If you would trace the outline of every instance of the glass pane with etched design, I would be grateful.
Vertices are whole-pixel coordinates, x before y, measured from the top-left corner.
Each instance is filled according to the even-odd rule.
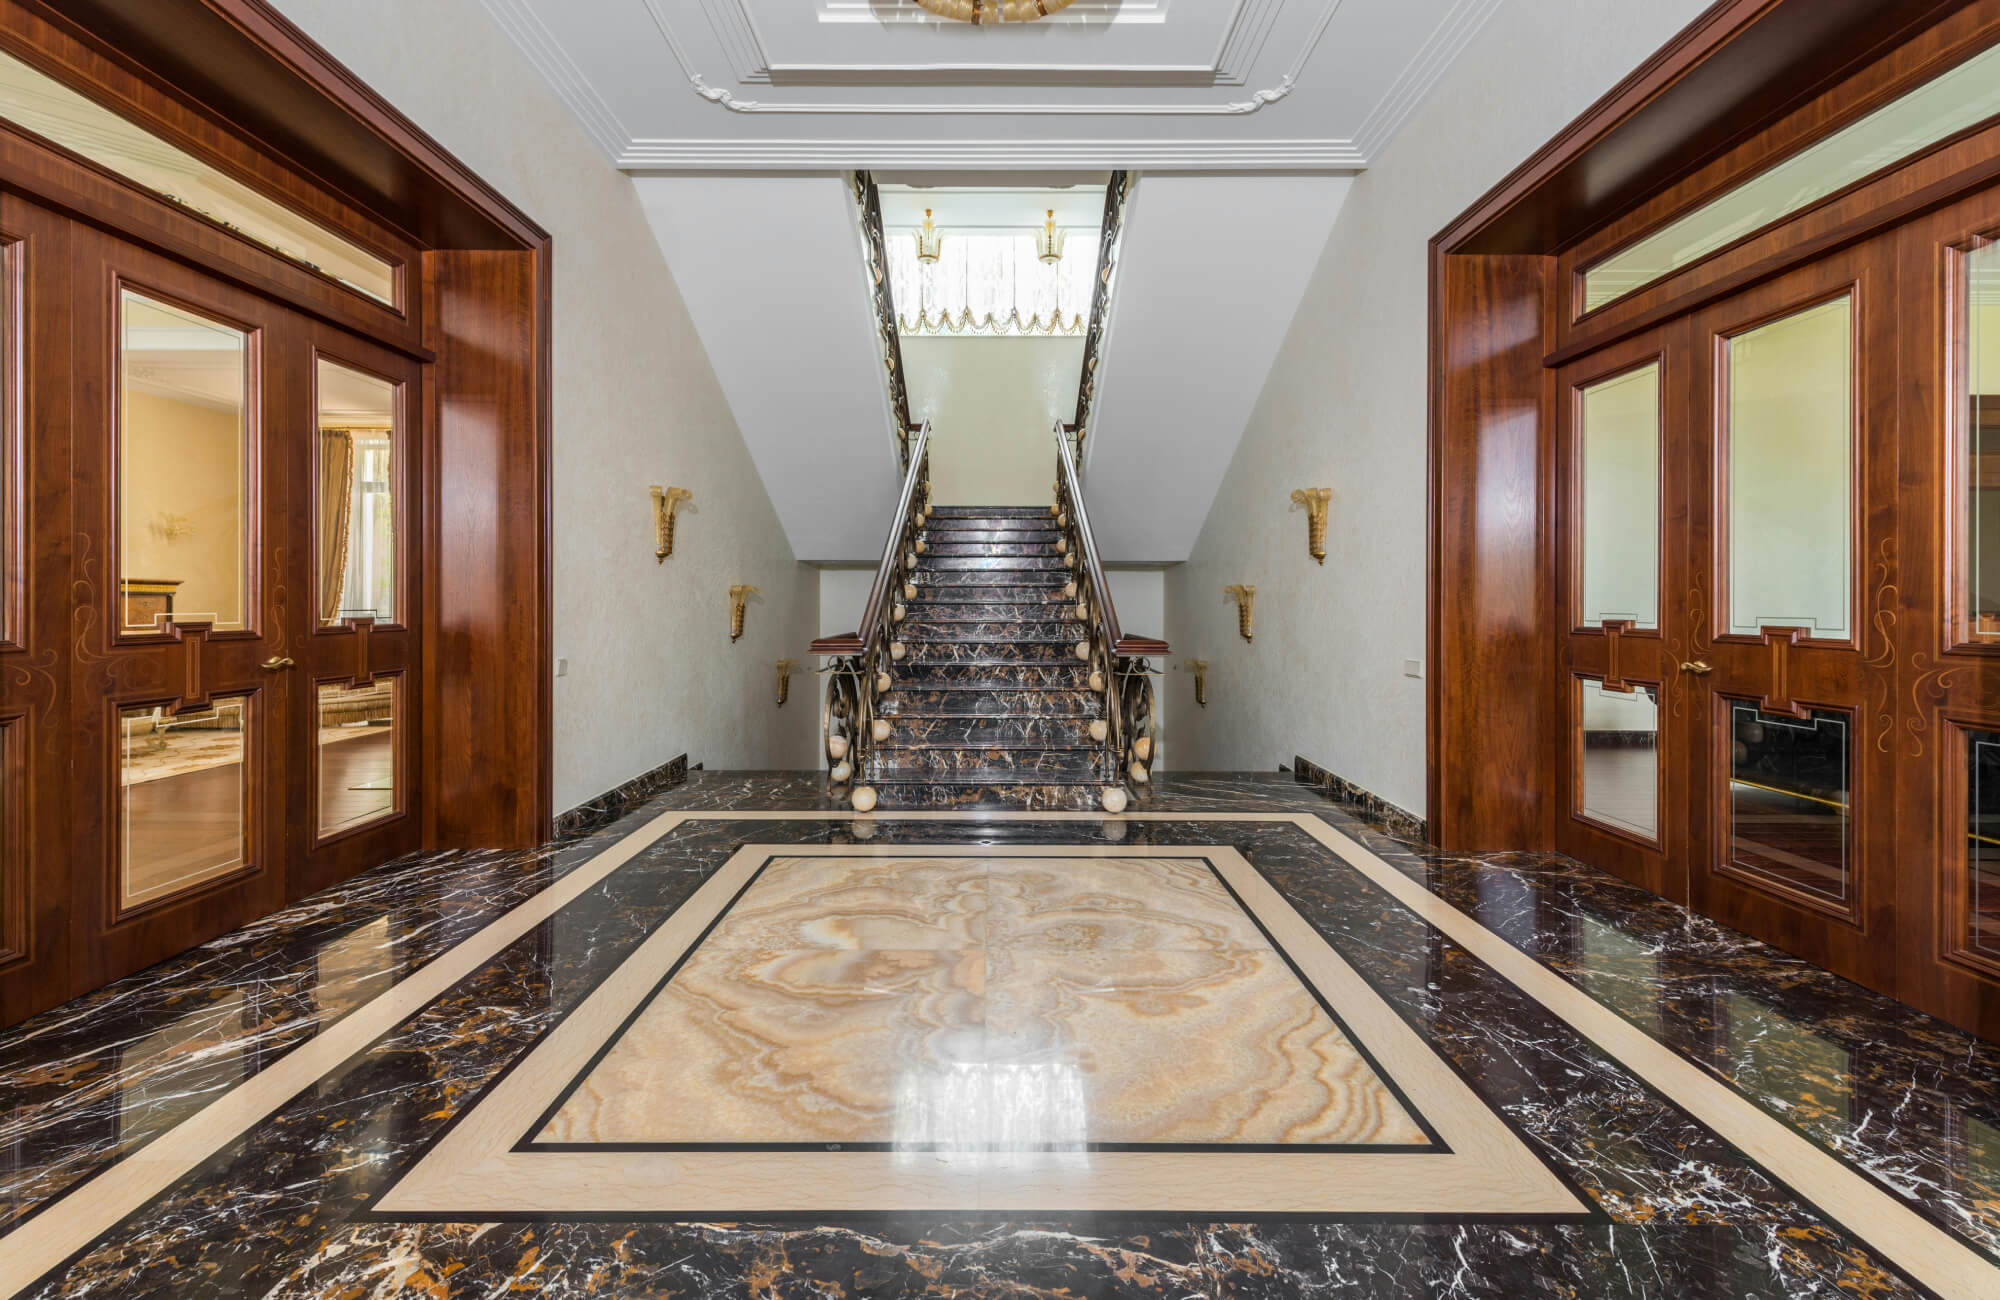
[[[1976,730],[1967,732],[1967,769],[1969,786],[1967,816],[1968,947],[2000,958],[2000,733]]]
[[[120,294],[118,429],[120,622],[125,632],[159,632],[171,622],[210,622],[219,631],[246,627],[250,529],[246,526],[247,404],[250,348],[245,332],[127,290]]]
[[[1578,810],[1583,816],[1653,841],[1658,835],[1658,775],[1659,771],[1657,687],[1636,684],[1630,693],[1607,691],[1597,679],[1579,680],[1580,730],[1578,789]]]
[[[1961,633],[1975,640],[2000,641],[2000,244],[1989,244],[1969,251],[1965,259],[1964,377],[1967,421],[1965,435],[1965,534],[1962,542],[1963,604],[1967,626]]]
[[[1842,903],[1851,899],[1850,728],[1847,713],[1813,710],[1808,718],[1762,712],[1753,705],[1736,701],[1730,707],[1729,861],[1733,867],[1807,894]]]
[[[1657,629],[1660,540],[1660,367],[1654,363],[1582,388],[1579,395],[1581,507],[1582,531],[1579,557],[1582,625],[1595,626],[1606,620],[1630,620],[1638,628]]]
[[[388,816],[400,806],[395,738],[397,732],[398,678],[381,676],[366,686],[352,687],[337,683],[321,683],[318,688],[317,771],[318,831],[323,837]]]
[[[1844,639],[1850,636],[1852,477],[1852,303],[1843,296],[1727,339],[1726,440],[1728,520],[1728,631],[1753,636],[1763,627],[1800,626],[1815,638]]]
[[[350,617],[371,616],[380,624],[397,620],[396,528],[392,474],[396,435],[397,387],[388,381],[321,358],[317,366],[318,423],[316,527],[321,622],[331,624]]]
[[[164,706],[139,706],[120,709],[118,805],[121,850],[120,909],[138,907],[233,873],[248,863],[248,767],[246,762],[250,707],[248,697],[218,697],[209,708],[170,714]]]

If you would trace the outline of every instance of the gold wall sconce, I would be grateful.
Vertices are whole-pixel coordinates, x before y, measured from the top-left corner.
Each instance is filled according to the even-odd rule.
[[[675,530],[676,507],[679,503],[691,499],[692,493],[684,488],[653,485],[650,490],[654,508],[656,528],[656,561],[661,563],[673,553]]]
[[[1309,554],[1322,566],[1326,557],[1326,537],[1327,515],[1331,492],[1330,488],[1304,488],[1292,490],[1291,500],[1294,504],[1305,508],[1308,513],[1309,540]]]
[[[759,589],[755,586],[738,584],[730,586],[729,595],[731,603],[731,641],[736,641],[743,635],[747,600],[750,595],[758,594]]]
[[[791,658],[781,658],[776,662],[777,682],[777,694],[776,701],[777,707],[782,708],[788,700],[790,678],[799,665]]]
[[[1205,688],[1206,684],[1206,672],[1209,666],[1208,661],[1199,658],[1186,660],[1184,667],[1193,674],[1194,699],[1199,707],[1206,708]]]
[[[1256,590],[1254,585],[1233,584],[1225,587],[1225,593],[1237,602],[1239,617],[1239,633],[1246,642],[1253,640],[1253,609]]]

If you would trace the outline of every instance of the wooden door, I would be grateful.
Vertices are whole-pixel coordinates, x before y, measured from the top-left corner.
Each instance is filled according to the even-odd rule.
[[[1557,848],[1678,901],[1686,898],[1686,702],[1677,668],[1686,647],[1675,613],[1687,588],[1685,473],[1676,471],[1676,454],[1686,446],[1690,362],[1685,321],[1622,342],[1558,372],[1557,460],[1558,606],[1563,632],[1558,645],[1557,797],[1566,800],[1555,816]]]
[[[294,713],[294,752],[303,757],[303,779],[293,784],[288,814],[289,896],[297,897],[420,846],[423,826],[416,812],[420,764],[419,599],[415,518],[423,448],[411,432],[419,427],[421,367],[394,353],[328,326],[315,326],[310,337],[312,435],[288,448],[304,490],[297,501],[292,545],[311,558],[314,597],[299,650],[302,707]]]
[[[71,272],[70,224],[51,212],[6,193],[0,196],[0,1023],[9,1023],[68,995],[71,885],[67,844],[71,826],[68,640],[70,621],[70,336],[65,315],[52,326],[47,307],[68,301]]]
[[[1690,590],[1681,615],[1690,650],[1678,668],[1686,683],[1689,897],[1696,910],[1876,987],[1890,987],[1896,962],[1894,757],[1883,746],[1892,721],[1896,663],[1881,613],[1882,567],[1897,547],[1896,301],[1892,292],[1893,240],[1877,239],[1707,308],[1692,319],[1692,390],[1698,400],[1686,457]]]
[[[72,919],[73,985],[93,987],[265,914],[283,902],[287,790],[302,777],[291,737],[303,690],[296,672],[311,578],[290,536],[300,460],[277,449],[309,420],[308,329],[297,315],[96,231],[76,225],[73,236],[75,627],[71,722],[75,811],[71,856],[77,895]]]

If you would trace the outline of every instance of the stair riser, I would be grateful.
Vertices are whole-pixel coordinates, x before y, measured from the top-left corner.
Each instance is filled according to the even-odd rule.
[[[1075,664],[1083,662],[1076,657],[1071,645],[1042,642],[983,641],[979,642],[934,642],[908,641],[905,665],[945,665]]]
[[[1102,762],[1098,752],[1081,750],[987,749],[894,749],[877,749],[869,764],[871,778],[880,781],[913,780],[952,780],[999,784],[1019,784],[1100,780]]]
[[[927,539],[922,562],[945,558],[1055,558],[1060,559],[1060,554],[1053,542],[1041,543],[993,543],[987,542],[961,543],[941,542]]]
[[[1012,691],[1087,690],[1088,667],[1028,664],[994,665],[941,664],[911,666],[906,664],[891,672],[891,689],[936,690],[979,690]]]
[[[1104,700],[1101,694],[1072,690],[1017,690],[927,689],[895,689],[879,699],[878,715],[889,719],[945,718],[1034,719],[1046,720],[1069,719],[1086,721],[1104,717]]]
[[[1022,620],[991,622],[954,621],[912,616],[899,626],[898,633],[907,642],[992,642],[1047,643],[1071,645],[1088,636],[1084,625],[1074,622],[1034,622]]]
[[[1101,809],[1101,787],[1093,784],[1056,786],[906,783],[877,784],[878,806],[885,809],[929,809],[1031,811],[1097,811]]]
[[[1000,556],[996,557],[975,555],[970,556],[948,555],[934,557],[929,555],[920,557],[919,571],[996,573],[1050,571],[1063,572],[1066,567],[1061,556],[1051,555]]]
[[[969,545],[990,543],[999,544],[1053,544],[1061,534],[1054,526],[1041,529],[1007,529],[940,527],[941,521],[934,521],[923,530],[928,543],[935,544]]]
[[[1054,518],[1049,506],[965,506],[939,505],[931,508],[928,513],[934,518],[969,519],[1026,519],[1037,520]]]
[[[937,601],[910,603],[906,626],[932,628],[954,635],[962,628],[980,626],[995,627],[1010,623],[1032,626],[1048,625],[1063,612],[1066,601],[1047,600],[1034,603],[967,602],[962,604]],[[1073,621],[1066,621],[1055,625],[1066,627],[1082,627]]]
[[[1030,589],[1053,596],[1074,579],[1066,570],[1042,571],[1028,571],[1009,576],[970,571],[942,571],[935,569],[922,569],[910,577],[910,583],[917,587],[920,600],[927,590],[943,594],[942,598],[956,600],[989,598],[983,594],[963,595],[953,592],[953,588],[1008,588],[1018,590]],[[1015,596],[1008,599],[1034,598]]]
[[[1090,720],[1017,716],[998,717],[910,717],[894,719],[887,747],[900,750],[946,747],[973,750],[1015,749],[1097,750],[1101,744],[1090,737]]]

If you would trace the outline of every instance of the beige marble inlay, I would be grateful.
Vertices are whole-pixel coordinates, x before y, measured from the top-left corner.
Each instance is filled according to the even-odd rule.
[[[906,1147],[1073,1146],[1080,1143],[1424,1145],[1424,1133],[1204,862],[1194,859],[994,858],[774,859],[560,1107],[537,1140],[561,1144],[878,1143]]]

